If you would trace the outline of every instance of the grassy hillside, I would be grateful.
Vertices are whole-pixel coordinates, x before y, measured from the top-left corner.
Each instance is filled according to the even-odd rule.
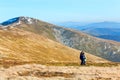
[[[21,30],[15,29],[16,30],[2,31],[1,29],[0,34],[0,52],[2,56],[0,57],[7,57],[15,59],[24,60],[31,60],[48,61],[74,61],[72,60],[77,61],[76,55],[77,53],[78,52],[74,50],[65,46],[62,46],[62,45],[51,40],[42,36],[27,32]]]
[[[64,45],[80,50],[83,50],[91,54],[93,54],[100,57],[113,61],[120,61],[120,52],[119,47],[120,43],[115,42],[106,40],[102,40],[88,35],[74,30],[68,29],[63,28],[58,26],[53,25],[46,22],[41,21],[33,18],[25,17],[20,17],[19,21],[16,25],[16,23],[13,25],[9,25],[9,27],[16,27],[22,30],[28,31],[33,33],[36,34],[40,34],[38,35],[43,36],[54,41],[61,43]]]
[[[14,29],[8,30],[0,30],[0,61],[5,60],[15,60],[16,62],[19,61],[38,62],[36,61],[43,63],[56,62],[73,63],[79,63],[79,53],[80,51],[70,48],[59,43],[53,41],[45,37],[29,32],[18,29],[12,28]],[[90,54],[86,53],[87,58],[87,62],[92,62],[90,63],[97,62],[106,62],[108,61],[101,58],[94,56]]]
[[[120,44],[120,43],[115,42],[107,40],[104,40],[90,36],[81,32],[75,31],[76,30],[67,29],[57,26],[50,24],[46,22],[41,21],[33,18],[25,17],[20,17],[20,25],[15,26],[20,29],[32,32],[36,34],[38,34],[48,38],[54,41],[60,42],[61,43],[65,45],[79,50],[83,50],[91,54],[93,54],[100,57],[113,61],[119,62],[120,60],[120,46],[119,48]]]

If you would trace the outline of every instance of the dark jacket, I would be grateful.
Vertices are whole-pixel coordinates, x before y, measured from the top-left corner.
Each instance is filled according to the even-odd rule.
[[[81,52],[80,54],[80,58],[81,60],[85,60],[86,58],[84,52]]]

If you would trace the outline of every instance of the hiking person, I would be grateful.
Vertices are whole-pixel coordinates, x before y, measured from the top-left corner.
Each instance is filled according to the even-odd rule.
[[[80,54],[81,65],[85,65],[86,63],[86,59],[84,51],[81,51]]]

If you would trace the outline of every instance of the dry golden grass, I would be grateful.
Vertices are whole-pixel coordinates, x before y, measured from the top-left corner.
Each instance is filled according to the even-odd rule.
[[[0,52],[2,56],[3,54],[3,57],[7,57],[20,60],[29,61],[35,61],[33,60],[38,61],[36,60],[41,61],[52,61],[50,60],[57,61],[75,61],[77,60],[76,56],[77,58],[77,51],[75,50],[62,45],[49,39],[39,35],[37,35],[33,33],[31,33],[24,31],[16,29],[14,30],[4,31],[0,31]]]
[[[22,30],[14,28],[13,29],[7,30],[0,30],[0,60],[1,64],[6,66],[7,65],[15,65],[29,63],[36,63],[45,64],[52,65],[50,64],[63,65],[79,65],[79,53],[80,51],[73,49],[56,42],[51,40],[47,38],[36,34],[31,32],[29,32]],[[108,61],[98,57],[94,56],[90,54],[86,53],[87,58],[87,62],[94,63],[94,62],[97,63],[108,62]]]
[[[77,66],[48,66],[37,64],[26,64],[24,65],[14,66],[7,69],[3,68],[0,68],[0,76],[3,76],[1,77],[0,78],[0,80],[24,80],[22,79],[29,80],[119,80],[120,78],[120,65],[118,66],[108,66],[106,67],[102,66],[104,67],[98,66],[81,66],[83,67]],[[39,79],[36,79],[37,77]],[[34,78],[35,76],[36,78]]]

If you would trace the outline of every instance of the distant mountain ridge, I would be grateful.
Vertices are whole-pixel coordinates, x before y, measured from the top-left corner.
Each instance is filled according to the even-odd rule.
[[[54,23],[54,24],[68,28],[79,27],[80,26],[84,26],[90,23],[84,22],[75,22],[69,21],[67,22],[58,22]]]
[[[112,22],[104,21],[105,22],[101,22],[89,24],[84,26],[85,28],[83,29],[92,28],[120,28],[120,23],[116,22]]]
[[[106,39],[117,41],[119,41],[120,43],[120,23],[114,22],[102,22],[100,23],[96,23],[85,26],[84,25],[85,28],[80,31],[82,31],[93,36],[101,38]]]
[[[67,28],[69,28],[79,30],[93,36],[101,38],[110,40],[119,41],[120,43],[120,23],[116,22],[111,22],[106,21],[102,22],[88,24],[83,26],[77,25],[78,23],[75,25],[76,24],[72,25],[69,23],[67,24]]]
[[[97,56],[101,57],[108,60],[113,61],[120,62],[120,43],[108,40],[101,39],[94,37],[93,37],[82,32],[71,29],[69,29],[58,26],[42,21],[32,18],[30,18],[22,17],[20,21],[20,24],[16,26],[16,28],[31,32],[37,34],[38,34],[52,40],[63,44],[70,47],[75,48],[73,49],[83,50],[91,54],[93,54]],[[29,22],[30,20],[30,24]]]

